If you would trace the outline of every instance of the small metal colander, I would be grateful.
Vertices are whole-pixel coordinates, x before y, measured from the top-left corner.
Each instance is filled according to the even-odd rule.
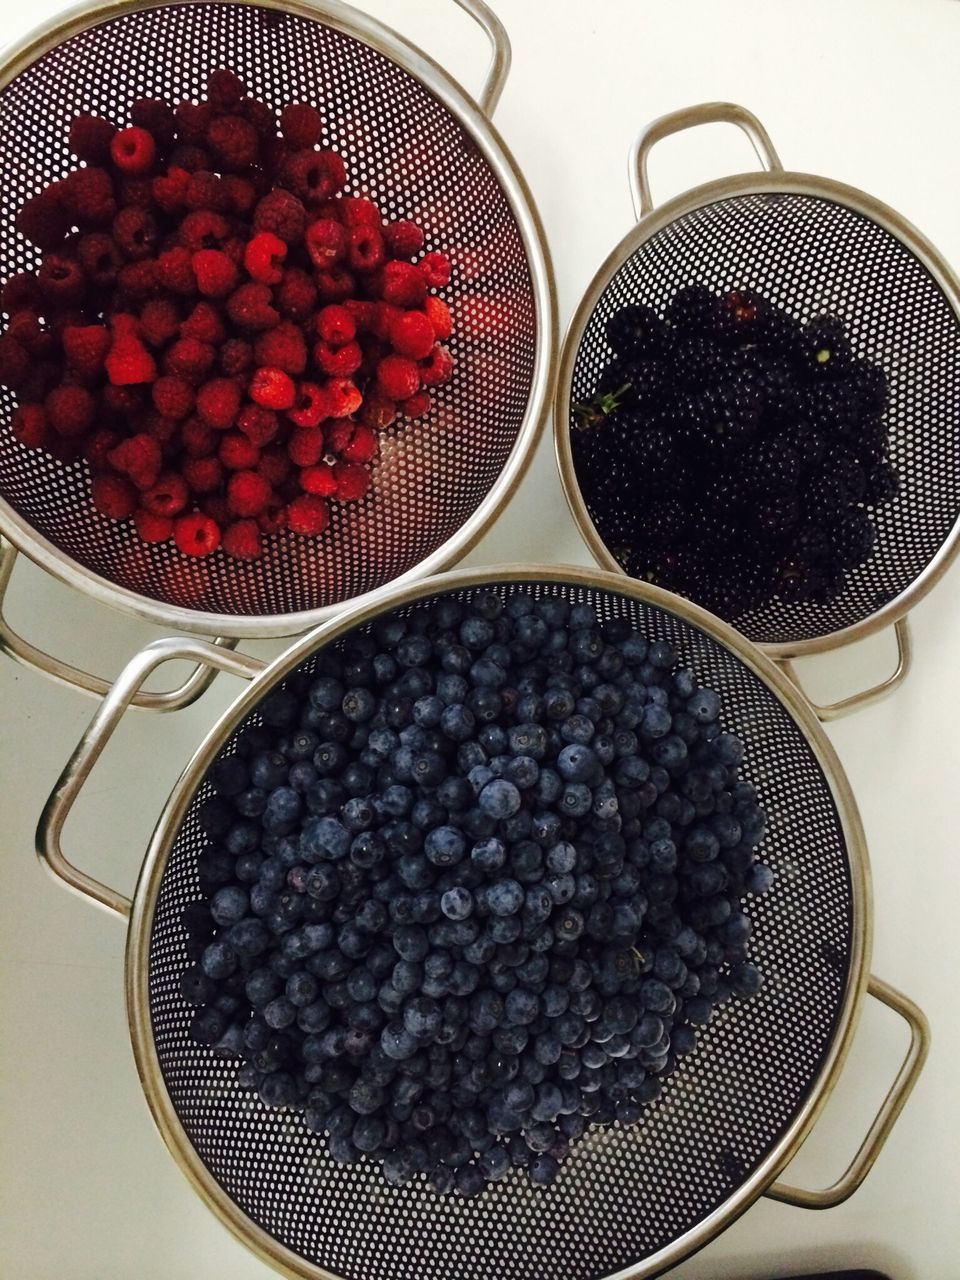
[[[750,288],[803,320],[826,311],[843,317],[858,352],[883,367],[890,382],[890,456],[901,483],[898,498],[875,512],[876,548],[868,562],[848,575],[843,592],[827,604],[772,602],[730,621],[778,660],[828,650],[896,622],[901,657],[895,676],[878,688],[820,710],[835,716],[887,691],[905,675],[910,654],[905,614],[943,574],[957,552],[960,529],[960,283],[934,248],[900,215],[865,193],[825,178],[784,171],[766,131],[753,115],[735,104],[713,103],[682,110],[658,119],[641,132],[630,153],[630,174],[638,223],[603,263],[585,294],[565,338],[556,400],[555,437],[560,471],[571,510],[594,555],[605,569],[623,569],[603,540],[602,514],[588,510],[579,487],[570,444],[574,403],[591,398],[611,353],[605,338],[605,323],[624,305],[643,304],[661,311],[679,288],[698,282],[712,289]],[[647,174],[648,155],[655,142],[686,127],[715,122],[735,123],[749,135],[766,173],[739,175],[700,186],[654,209]]]
[[[457,0],[485,29],[495,49],[490,71],[477,103],[424,54],[372,19],[338,2],[211,0],[162,4],[122,0],[71,12],[9,53],[0,66],[0,277],[37,264],[38,254],[13,228],[22,201],[75,165],[67,146],[67,127],[75,113],[92,110],[122,123],[136,97],[200,98],[210,72],[228,66],[259,96],[276,108],[295,100],[316,103],[325,119],[327,142],[343,155],[351,191],[376,198],[387,217],[414,217],[426,231],[427,246],[449,252],[454,276],[443,294],[454,314],[456,372],[426,419],[397,425],[384,432],[371,495],[361,503],[334,507],[331,526],[321,538],[304,539],[285,532],[270,539],[266,556],[252,564],[230,559],[221,552],[197,562],[168,545],[141,543],[130,523],[105,520],[91,505],[87,464],[64,465],[19,445],[9,431],[15,396],[0,390],[0,532],[46,569],[96,598],[164,626],[236,637],[264,637],[305,631],[344,605],[393,582],[427,575],[453,563],[480,537],[516,488],[545,417],[555,338],[555,295],[542,229],[522,176],[489,121],[509,68],[510,47],[501,25],[482,0]]]
[[[282,1272],[311,1280],[413,1280],[638,1278],[654,1275],[706,1242],[764,1192],[794,1204],[825,1207],[846,1198],[865,1175],[921,1068],[928,1040],[923,1017],[910,1002],[869,974],[871,923],[866,852],[857,809],[838,760],[808,704],[778,668],[732,628],[676,596],[613,574],[538,566],[463,571],[387,594],[300,640],[270,667],[196,641],[157,641],[131,663],[99,710],[47,805],[37,840],[42,859],[71,886],[129,921],[126,967],[129,1024],[141,1078],[153,1115],[170,1149],[202,1198],[239,1237]],[[259,722],[263,698],[298,674],[312,673],[320,650],[391,610],[416,611],[445,593],[466,599],[482,589],[508,596],[520,589],[591,604],[604,618],[625,617],[649,636],[671,640],[699,681],[712,685],[722,696],[724,725],[746,741],[744,772],[757,786],[771,819],[761,854],[778,875],[771,891],[749,905],[755,928],[751,951],[767,978],[756,999],[724,1006],[636,1127],[593,1131],[575,1145],[555,1185],[541,1193],[516,1171],[475,1201],[436,1197],[420,1178],[408,1188],[390,1188],[373,1164],[339,1167],[296,1115],[269,1110],[235,1085],[234,1067],[191,1042],[178,980],[188,962],[180,911],[198,895],[197,857],[205,842],[197,813],[210,791],[204,779],[212,759],[231,750],[242,728]],[[255,678],[210,733],[182,775],[155,830],[133,902],[70,865],[59,840],[71,804],[143,678],[160,663],[178,656]],[[865,990],[900,1012],[911,1026],[911,1049],[862,1147],[844,1176],[826,1192],[802,1191],[773,1181],[805,1137],[835,1082],[851,1039]]]

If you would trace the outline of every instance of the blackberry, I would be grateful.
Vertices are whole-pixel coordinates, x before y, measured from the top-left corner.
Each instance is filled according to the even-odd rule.
[[[836,448],[828,450],[822,465],[827,474],[832,474],[841,486],[848,503],[862,502],[866,488],[866,476],[864,469],[853,454],[846,449]]]
[[[671,345],[671,336],[665,323],[652,308],[640,305],[629,305],[614,313],[606,323],[605,332],[607,342],[616,354],[632,359],[647,357],[657,359],[667,354]]]
[[[593,427],[602,423],[614,414],[628,398],[631,390],[631,384],[626,371],[619,366],[612,364],[607,366],[598,384],[598,392],[588,401],[575,403],[573,407],[574,423],[574,430]],[[615,368],[619,377],[626,378],[611,390],[609,383],[616,380],[611,371]]]
[[[860,422],[856,435],[843,441],[869,474],[887,459],[889,447],[886,425],[880,419],[868,418]]]
[[[723,339],[733,345],[753,344],[764,328],[769,310],[769,303],[754,291],[737,289],[727,292],[720,301],[719,322],[719,332]]]
[[[631,443],[633,455],[634,472],[638,480],[646,485],[664,486],[668,484],[672,473],[677,465],[677,451],[674,441],[664,428],[656,426],[637,427],[633,435]]]
[[[802,471],[807,471],[821,461],[826,451],[826,443],[823,434],[805,422],[801,421],[777,432],[768,439],[779,448],[787,448],[797,455]]]
[[[883,462],[874,468],[868,475],[864,501],[873,506],[883,505],[893,500],[899,492],[900,486],[899,478],[891,465],[887,462]]]
[[[762,411],[765,417],[773,422],[793,422],[800,412],[801,396],[787,367],[758,352],[755,358],[747,367],[752,367],[754,374],[754,383],[762,399]]]
[[[868,416],[881,416],[888,407],[888,388],[887,377],[880,366],[865,359],[858,359],[853,362],[850,369],[850,382],[857,398],[860,414]]]
[[[675,344],[670,365],[675,385],[687,391],[699,391],[716,384],[721,380],[727,364],[727,357],[718,344],[710,337],[696,333],[681,337]]]
[[[820,523],[814,523],[803,526],[797,533],[794,542],[794,548],[800,559],[810,562],[815,562],[825,560],[829,557],[831,544],[825,526]]]
[[[835,381],[814,383],[806,389],[802,403],[802,412],[805,419],[828,436],[838,434],[847,435],[855,432],[859,417],[858,397],[854,385],[847,379]]]
[[[752,522],[755,530],[765,536],[781,537],[787,533],[796,525],[800,512],[799,502],[794,492],[774,491],[758,498],[752,512]]]
[[[746,463],[746,468],[752,484],[757,490],[778,489],[794,489],[799,482],[801,473],[800,459],[793,449],[778,439],[768,439],[761,441],[753,447]]]
[[[800,358],[803,342],[802,328],[799,322],[783,310],[776,308],[769,308],[764,318],[760,330],[756,335],[757,349],[766,356],[774,358],[780,364],[793,364]]]
[[[800,367],[808,377],[828,380],[841,377],[849,367],[852,357],[852,352],[843,321],[836,316],[822,315],[813,318],[803,326],[800,359]]]
[[[872,553],[875,543],[875,529],[867,514],[862,510],[854,508],[843,515],[830,529],[830,536],[833,547],[833,556],[835,563],[844,569],[852,569],[864,563]]]
[[[808,481],[804,489],[803,505],[806,512],[815,520],[831,520],[837,517],[847,504],[847,496],[839,480],[833,474],[820,472]]]
[[[686,514],[681,504],[676,499],[668,498],[653,503],[641,514],[639,524],[639,538],[645,545],[666,546],[675,541],[684,528]]]
[[[673,297],[666,308],[665,318],[680,336],[716,334],[721,330],[722,313],[720,299],[703,285],[692,285],[680,289]]]

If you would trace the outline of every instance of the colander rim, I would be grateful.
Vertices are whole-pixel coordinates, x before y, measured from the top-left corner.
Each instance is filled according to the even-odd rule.
[[[830,789],[844,839],[851,882],[851,954],[845,989],[840,997],[832,1039],[797,1114],[757,1168],[724,1203],[686,1233],[640,1263],[610,1274],[604,1280],[638,1280],[658,1273],[695,1252],[749,1208],[796,1154],[826,1103],[849,1051],[867,985],[872,944],[872,905],[867,844],[855,798],[838,757],[809,703],[769,656],[723,620],[681,597],[625,576],[579,566],[513,564],[459,570],[386,592],[303,636],[260,672],[216,721],[181,773],[154,828],[136,885],[128,927],[125,957],[125,986],[128,1026],[140,1081],[153,1119],[168,1149],[198,1195],[221,1222],[261,1259],[294,1280],[343,1280],[284,1246],[246,1215],[211,1174],[191,1142],[175,1110],[165,1084],[154,1041],[149,988],[149,958],[156,904],[170,852],[196,791],[221,746],[270,689],[310,655],[383,612],[450,591],[511,582],[556,583],[602,591],[636,600],[665,612],[700,631],[738,658],[777,698],[800,729]]]
[[[716,179],[687,190],[640,217],[604,259],[586,289],[562,339],[554,404],[554,450],[562,485],[571,514],[592,555],[603,569],[629,577],[607,548],[589,514],[576,479],[569,430],[573,373],[583,336],[602,295],[622,267],[642,245],[674,221],[708,205],[740,196],[791,194],[831,201],[875,222],[908,249],[934,280],[960,323],[960,278],[928,239],[911,222],[888,205],[864,191],[831,178],[794,171],[780,170],[768,173],[753,172]],[[960,514],[945,539],[921,573],[893,599],[859,621],[819,636],[779,642],[753,641],[765,654],[780,660],[828,651],[867,637],[899,621],[938,583],[960,551]]]
[[[514,495],[531,463],[551,409],[551,390],[560,335],[555,277],[543,223],[524,175],[494,124],[460,82],[431,57],[386,24],[337,0],[205,0],[207,4],[272,9],[329,26],[384,55],[426,88],[464,129],[501,187],[521,237],[530,278],[536,321],[534,363],[525,413],[513,445],[495,482],[467,521],[435,551],[389,582],[350,599],[308,610],[253,616],[195,610],[167,603],[120,586],[77,562],[38,531],[0,496],[0,533],[39,567],[98,602],[157,625],[203,635],[263,639],[297,634],[320,625],[343,609],[360,604],[395,585],[414,582],[452,567],[476,545]],[[0,92],[56,45],[95,26],[145,10],[190,6],[193,0],[84,0],[0,51]]]

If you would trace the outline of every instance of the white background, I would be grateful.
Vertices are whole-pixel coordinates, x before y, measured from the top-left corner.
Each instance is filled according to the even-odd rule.
[[[749,107],[763,120],[787,168],[827,175],[868,191],[898,209],[960,267],[960,4],[953,0],[594,0],[493,0],[513,40],[514,68],[495,120],[540,205],[556,268],[562,327],[598,265],[632,223],[625,162],[631,137],[650,118],[696,102],[728,98]],[[189,1188],[155,1133],[139,1088],[127,1034],[122,991],[124,928],[53,884],[33,858],[33,832],[43,802],[94,704],[4,660],[0,662],[0,1046],[0,1274],[21,1280],[87,1280],[135,1275],[140,1280],[263,1280],[271,1273],[218,1225]],[[876,1267],[897,1280],[956,1280],[960,1273],[960,1158],[957,727],[960,712],[960,569],[915,610],[916,670],[895,697],[829,728],[859,801],[871,849],[875,902],[874,971],[918,1000],[932,1022],[933,1047],[925,1073],[864,1187],[843,1206],[817,1214],[762,1200],[721,1237],[671,1274],[689,1280],[749,1280],[843,1267]],[[223,676],[196,707],[172,717],[129,716],[92,778],[65,839],[79,864],[128,893],[161,803],[193,748],[239,686]],[[868,1002],[851,1059],[826,1112],[788,1175],[795,1184],[824,1185],[842,1171],[896,1070],[907,1038],[895,1015]],[[6,607],[13,624],[62,655],[112,675],[155,631],[87,603],[21,560]],[[515,560],[589,562],[564,504],[547,435],[525,483],[469,563]],[[363,0],[367,7],[436,56],[472,91],[487,57],[482,37],[448,0]],[[735,129],[715,126],[661,144],[651,165],[654,199],[755,163],[749,145]],[[835,697],[882,675],[892,661],[892,641],[888,635],[800,665],[815,694]],[[60,7],[39,0],[4,10],[0,36],[12,40]],[[244,647],[266,656],[282,648],[275,642]]]

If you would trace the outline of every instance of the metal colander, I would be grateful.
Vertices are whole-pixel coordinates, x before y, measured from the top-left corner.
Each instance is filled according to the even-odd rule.
[[[712,289],[751,288],[802,320],[826,311],[843,317],[857,352],[882,366],[889,378],[890,459],[900,478],[900,496],[874,513],[876,548],[868,562],[848,575],[843,592],[827,604],[773,602],[733,619],[744,634],[779,658],[828,649],[900,619],[942,574],[957,551],[960,528],[960,283],[930,244],[903,218],[868,195],[828,179],[784,171],[764,129],[751,113],[731,104],[707,104],[662,117],[642,132],[632,150],[630,168],[639,223],[603,263],[583,299],[566,336],[557,397],[556,442],[561,473],[572,512],[598,561],[607,569],[622,568],[602,539],[603,514],[588,509],[579,488],[570,445],[574,403],[590,398],[611,355],[604,328],[613,313],[629,303],[663,309],[679,288],[697,282]],[[767,171],[707,183],[654,210],[646,174],[647,156],[655,141],[684,128],[715,121],[735,123],[748,133]]]
[[[270,539],[265,557],[250,564],[217,553],[201,562],[184,556],[171,545],[149,546],[140,541],[129,522],[107,521],[91,506],[87,464],[64,465],[19,445],[9,431],[15,396],[0,390],[0,531],[47,569],[100,599],[161,624],[205,633],[263,637],[307,630],[339,606],[395,581],[425,575],[453,563],[480,536],[516,487],[542,426],[552,359],[554,316],[552,281],[539,221],[522,178],[488,120],[509,67],[509,46],[502,27],[481,0],[458,0],[486,29],[494,45],[494,61],[478,106],[439,66],[383,26],[344,5],[204,0],[187,4],[123,0],[71,13],[15,50],[0,67],[0,146],[5,158],[0,188],[0,277],[37,265],[38,254],[13,228],[22,201],[74,166],[67,144],[68,123],[77,112],[93,110],[121,123],[136,97],[200,98],[209,73],[223,65],[235,70],[255,94],[277,108],[294,99],[318,104],[330,143],[346,160],[351,194],[371,195],[389,217],[414,217],[424,228],[428,246],[449,252],[454,276],[443,294],[454,312],[456,372],[426,419],[384,431],[371,496],[361,503],[334,507],[331,526],[321,538],[304,539],[285,532]]]
[[[217,724],[182,775],[158,825],[132,903],[69,865],[60,849],[59,831],[85,778],[144,676],[167,657],[187,657],[249,676],[263,665],[197,642],[159,641],[129,667],[105,702],[63,775],[42,819],[38,846],[50,869],[76,888],[130,920],[127,953],[128,1014],[141,1079],[156,1121],[175,1156],[207,1203],[246,1243],[287,1274],[316,1279],[462,1280],[477,1277],[559,1280],[652,1275],[700,1246],[764,1191],[794,1203],[828,1205],[846,1197],[863,1177],[922,1064],[927,1037],[921,1013],[867,973],[871,936],[867,860],[858,814],[841,767],[808,705],[778,669],[731,628],[674,595],[620,577],[570,568],[472,570],[392,593],[299,641],[255,680]],[[758,998],[722,1008],[637,1126],[592,1132],[576,1146],[551,1189],[537,1192],[518,1171],[475,1201],[437,1197],[419,1180],[408,1188],[389,1188],[373,1164],[339,1167],[296,1115],[271,1111],[236,1086],[234,1068],[192,1042],[177,979],[189,962],[179,912],[198,895],[197,857],[205,842],[197,812],[210,791],[204,775],[215,756],[232,750],[239,732],[258,721],[265,694],[315,670],[318,652],[390,610],[417,611],[446,593],[465,599],[482,589],[507,597],[521,589],[591,604],[604,618],[625,617],[652,637],[670,639],[697,677],[722,694],[724,725],[747,743],[743,774],[755,783],[771,818],[761,855],[778,873],[773,890],[749,905],[755,928],[751,951],[767,976]],[[830,1090],[848,1046],[865,988],[897,1008],[913,1026],[912,1049],[869,1136],[844,1178],[827,1192],[802,1192],[772,1181],[798,1147]]]

